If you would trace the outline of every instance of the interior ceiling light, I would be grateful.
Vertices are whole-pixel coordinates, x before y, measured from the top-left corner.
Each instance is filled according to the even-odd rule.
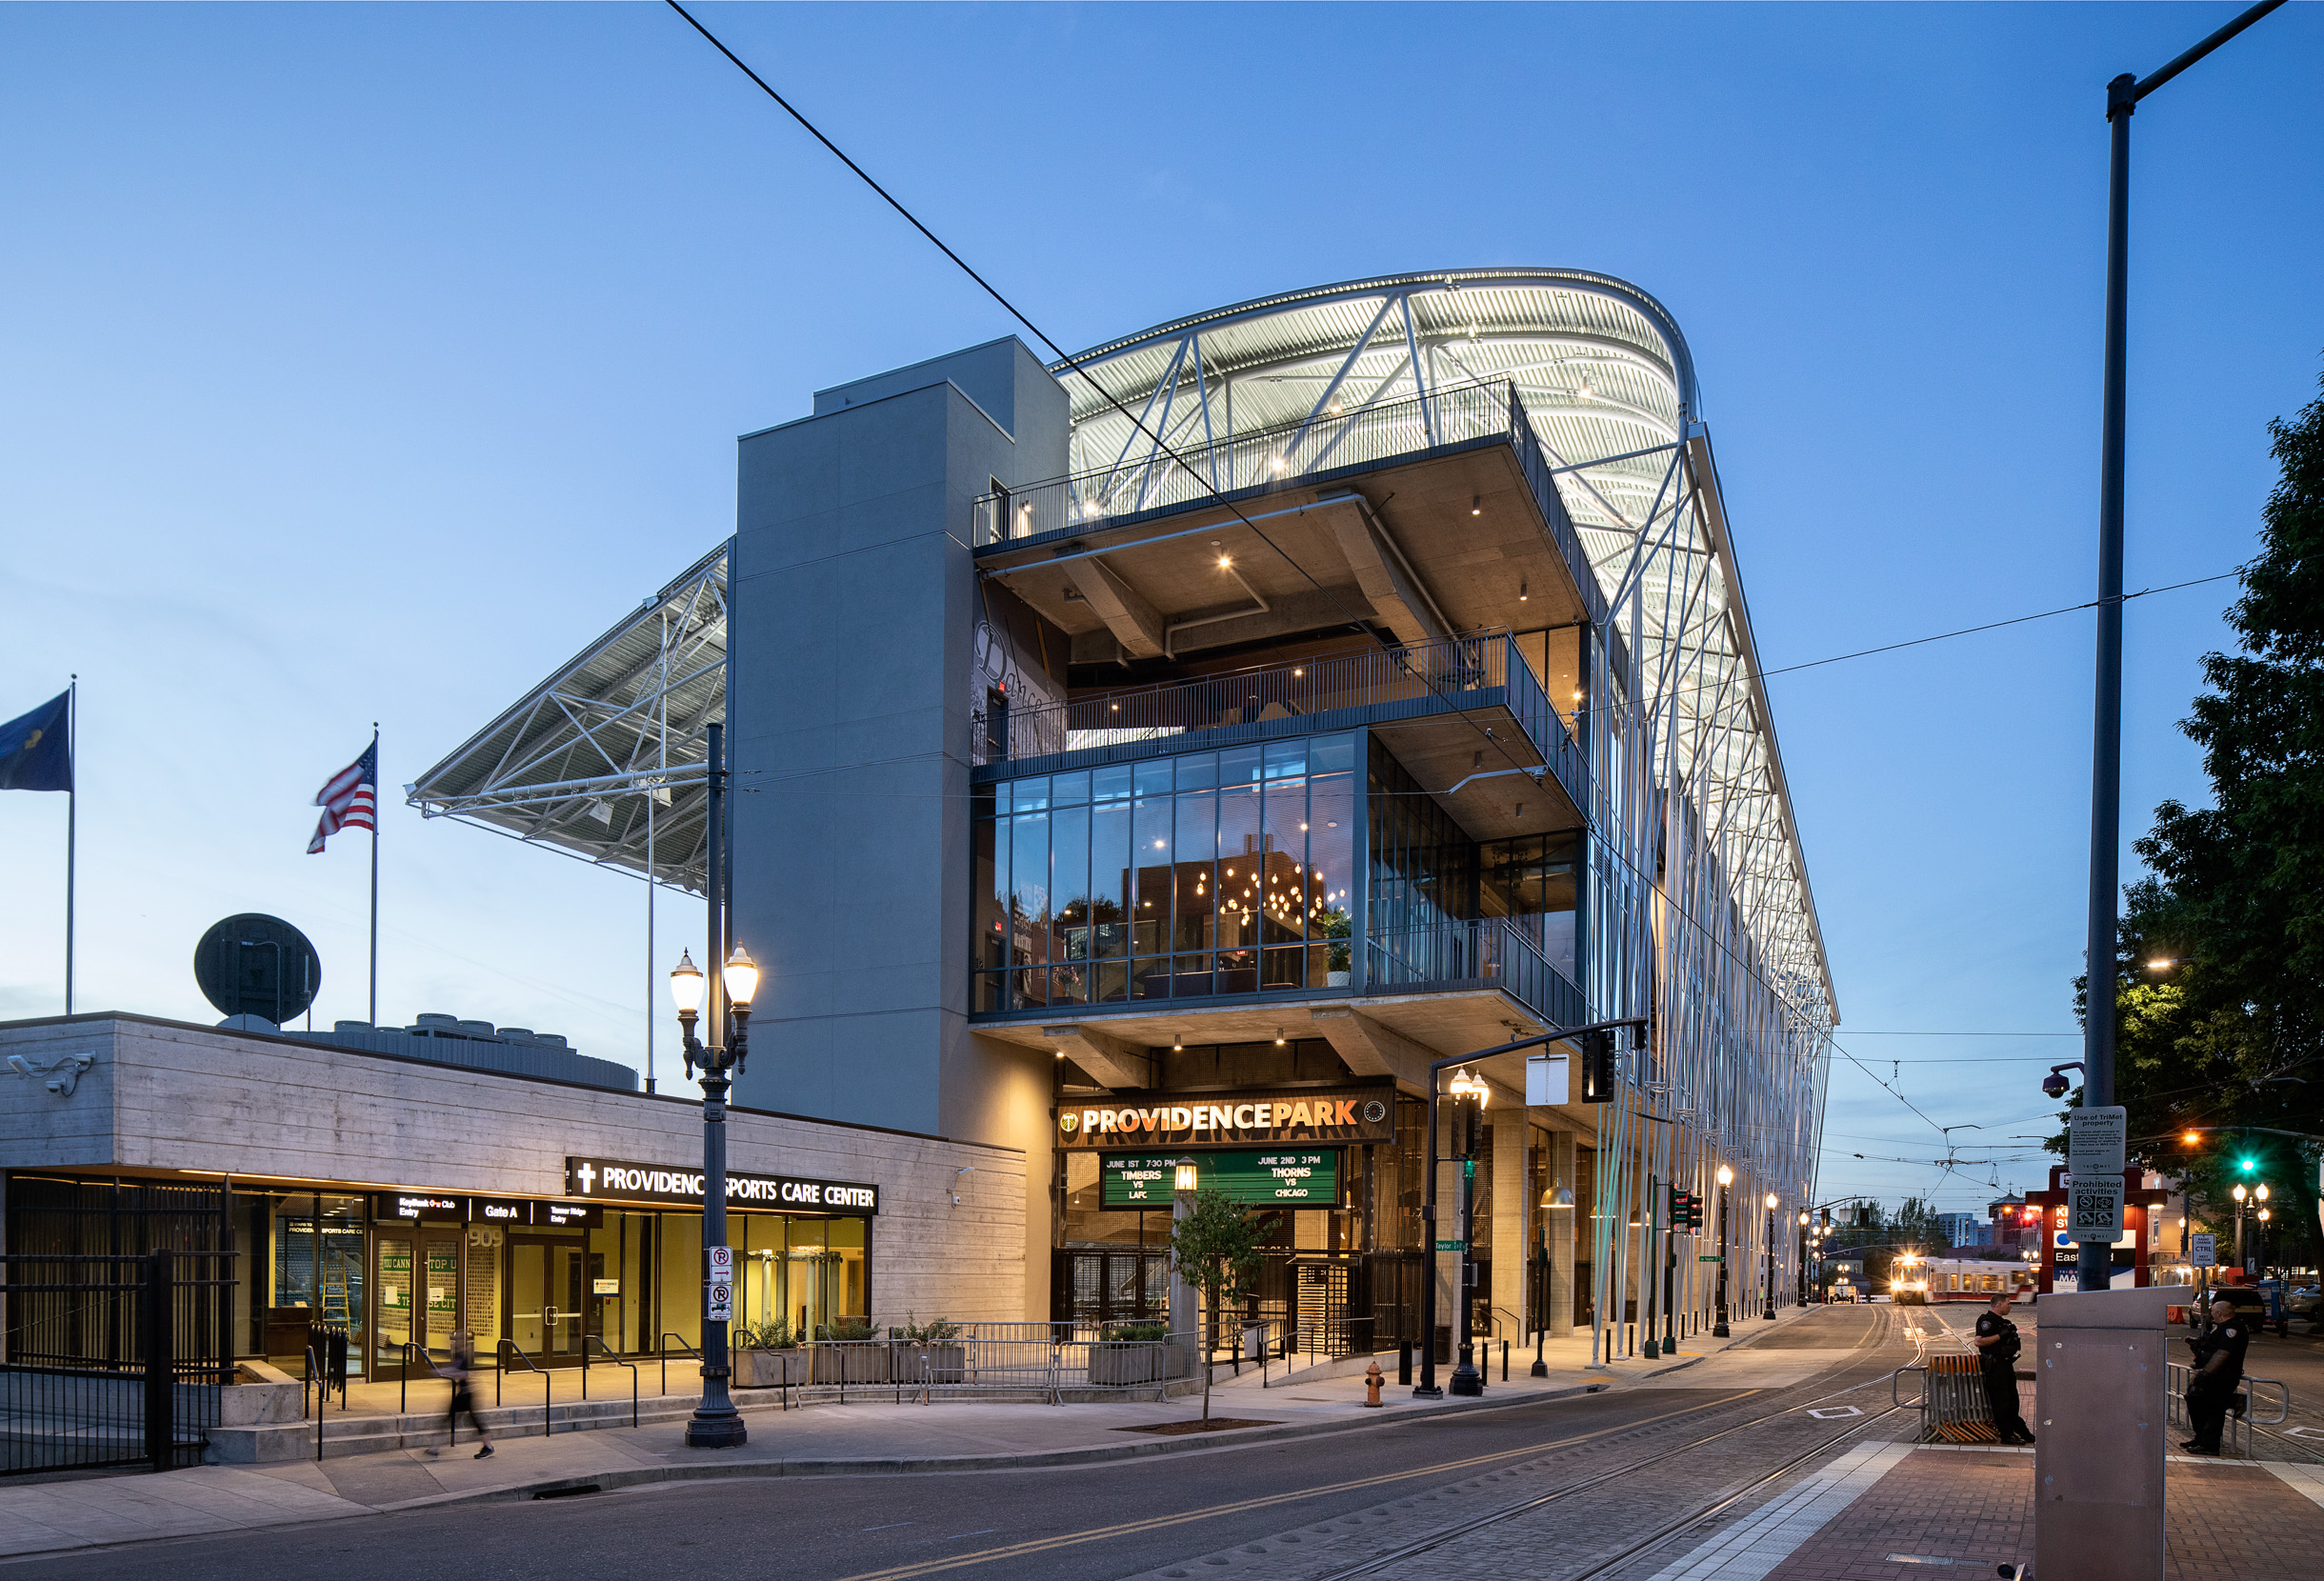
[[[1524,602],[1529,600],[1528,582],[1521,580],[1519,601]]]
[[[1282,1028],[1277,1028],[1274,1040],[1275,1046],[1284,1046],[1287,1041]]]
[[[1481,516],[1481,495],[1473,495],[1472,516]]]

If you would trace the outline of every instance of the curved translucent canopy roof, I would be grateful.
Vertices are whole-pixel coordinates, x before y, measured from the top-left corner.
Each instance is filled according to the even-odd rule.
[[[1155,434],[1184,456],[1252,432],[1322,420],[1466,385],[1513,386],[1556,472],[1558,490],[1631,656],[1633,717],[1652,723],[1656,782],[1680,789],[1709,842],[1754,964],[1812,1026],[1831,1027],[1837,1010],[1705,429],[1691,354],[1672,314],[1647,291],[1613,277],[1572,269],[1442,270],[1346,281],[1212,310],[1101,344],[1052,366],[1071,399],[1074,473],[1097,473],[1152,453]]]

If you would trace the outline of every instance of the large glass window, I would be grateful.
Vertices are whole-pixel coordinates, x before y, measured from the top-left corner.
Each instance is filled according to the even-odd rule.
[[[975,803],[978,896],[972,1008],[989,1011],[1347,986],[1354,837],[1354,735],[1339,735],[1247,746],[1071,773],[1002,782]]]

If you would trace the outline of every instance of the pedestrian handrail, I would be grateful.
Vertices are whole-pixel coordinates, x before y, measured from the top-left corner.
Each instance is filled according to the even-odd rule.
[[[2279,1404],[2274,1416],[2249,1415],[2246,1420],[2262,1425],[2281,1424],[2288,1415],[2290,1393],[2288,1386],[2281,1380],[2246,1374],[2241,1381],[2250,1395],[2250,1410],[2255,1411],[2259,1400],[2254,1386],[2266,1385],[2279,1391]]]
[[[600,1335],[585,1334],[583,1338],[582,1389],[583,1400],[588,1400],[588,1381],[590,1363],[590,1347],[593,1345],[611,1364],[628,1368],[632,1373],[632,1428],[639,1426],[638,1399],[639,1395],[638,1370],[634,1364],[624,1360],[608,1346]]]
[[[544,1382],[544,1437],[553,1434],[553,1423],[551,1413],[552,1385],[550,1375],[534,1364],[531,1358],[511,1339],[502,1338],[496,1347],[495,1406],[501,1404],[500,1381],[509,1369],[509,1356],[512,1353],[525,1369],[542,1377]]]
[[[325,1408],[327,1404],[327,1383],[325,1388],[316,1390],[314,1415],[316,1428],[315,1457],[318,1462],[323,1459],[323,1434]],[[307,1377],[302,1382],[302,1414],[307,1409],[307,1384],[316,1381],[320,1364],[313,1344],[310,1343],[305,1349]]]
[[[408,1340],[398,1347],[399,1368],[399,1415],[408,1411],[408,1384],[414,1354],[432,1376],[437,1372],[434,1365],[424,1345]],[[498,1397],[496,1385],[496,1405]]]
[[[660,1393],[667,1394],[667,1373],[668,1341],[676,1340],[680,1348],[694,1358],[699,1366],[704,1362],[701,1354],[694,1347],[684,1340],[683,1336],[673,1331],[664,1331],[657,1337],[657,1350],[661,1366]]]
[[[1916,1364],[1896,1369],[1891,1373],[1892,1406],[1898,1409],[1919,1409],[1923,1406],[1927,1392],[1926,1367]],[[1897,1397],[1897,1380],[1908,1372],[1922,1374],[1915,1387],[1920,1391],[1913,1401],[1906,1401]]]

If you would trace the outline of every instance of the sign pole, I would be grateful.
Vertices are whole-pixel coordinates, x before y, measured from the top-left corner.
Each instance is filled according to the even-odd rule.
[[[73,672],[69,687],[68,722],[68,862],[65,945],[65,1011],[68,1017],[73,1013],[74,995],[76,865],[77,840],[77,672]]]
[[[370,977],[368,1021],[374,1029],[377,1024],[378,911],[379,884],[379,827],[382,817],[381,797],[375,782],[371,859],[371,885],[369,973]],[[379,724],[375,720],[371,757],[375,780],[378,772]]]

